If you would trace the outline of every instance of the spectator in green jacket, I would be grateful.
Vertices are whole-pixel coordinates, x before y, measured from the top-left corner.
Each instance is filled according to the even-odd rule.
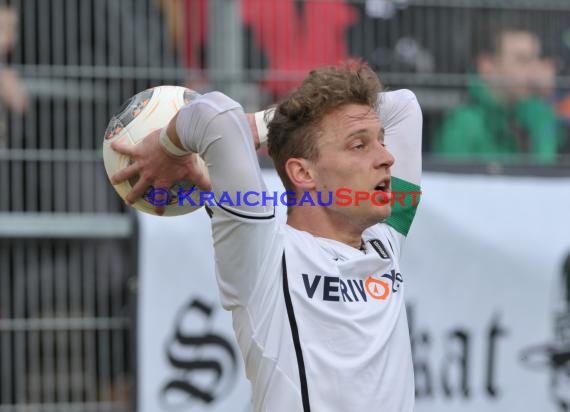
[[[554,72],[547,67],[549,61],[541,59],[541,43],[537,35],[523,26],[509,25],[490,27],[484,26],[478,38],[480,45],[476,60],[477,74],[471,79],[468,89],[468,102],[450,111],[445,118],[434,145],[435,152],[448,158],[490,160],[516,160],[522,158],[548,164],[556,160],[559,138],[557,119],[554,109],[540,98],[541,91],[554,82]]]

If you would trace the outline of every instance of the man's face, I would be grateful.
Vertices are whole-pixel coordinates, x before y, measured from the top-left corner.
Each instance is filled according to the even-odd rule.
[[[541,54],[540,43],[536,36],[528,32],[522,31],[511,31],[503,33],[499,40],[496,55],[490,57],[490,65],[485,75],[497,94],[504,100],[511,103],[519,101],[528,97],[532,94],[536,85],[545,80],[537,78],[539,73],[542,73],[540,55]]]
[[[366,228],[389,216],[391,212],[390,202],[380,207],[369,200],[363,200],[357,207],[355,200],[355,192],[362,192],[372,194],[384,185],[384,191],[390,192],[390,168],[394,162],[394,158],[384,146],[384,131],[376,111],[365,105],[348,104],[325,116],[320,125],[321,132],[318,143],[319,159],[312,163],[315,174],[314,179],[317,191],[323,193],[323,202],[329,201],[328,192],[333,192],[333,204],[326,209],[333,219],[340,219]],[[346,199],[339,199],[335,197],[337,189],[350,189],[352,201],[346,206],[337,205],[336,201],[347,203]],[[376,196],[377,202],[382,204],[383,196]],[[350,193],[345,190],[344,195]]]

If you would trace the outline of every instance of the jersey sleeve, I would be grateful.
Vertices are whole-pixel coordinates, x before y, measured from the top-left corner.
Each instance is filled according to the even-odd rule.
[[[216,260],[218,281],[222,303],[226,309],[246,304],[258,282],[265,266],[278,260],[282,251],[278,220],[275,217],[275,202],[269,195],[265,199],[266,187],[262,178],[249,126],[242,108],[238,103],[218,91],[204,95],[182,108],[178,116],[176,128],[182,143],[187,149],[197,153],[204,159],[208,168],[215,200],[212,208],[212,230]]]
[[[422,139],[422,113],[416,97],[410,90],[403,90],[381,93],[380,98],[379,113],[381,121],[385,129],[385,143],[387,148],[394,156],[395,162],[391,169],[392,171],[391,188],[394,198],[392,202],[392,214],[385,222],[403,237],[407,236],[416,212],[421,195]]]

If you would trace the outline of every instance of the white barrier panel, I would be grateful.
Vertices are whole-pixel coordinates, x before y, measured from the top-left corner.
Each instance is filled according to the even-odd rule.
[[[422,185],[422,200],[404,252],[402,269],[407,283],[407,301],[410,327],[414,349],[417,404],[417,412],[452,412],[558,411],[556,403],[562,398],[570,399],[570,369],[555,371],[548,366],[550,354],[543,344],[554,343],[554,317],[570,309],[561,292],[562,262],[570,252],[570,179],[443,175],[427,174]],[[523,353],[533,347],[528,359],[523,361]],[[570,339],[565,349],[570,353]]]
[[[213,251],[209,218],[203,209],[187,215],[178,217],[156,217],[139,213],[140,239],[138,323],[138,391],[137,400],[139,412],[188,411],[204,412],[250,411],[250,386],[245,376],[241,354],[235,340],[231,323],[231,315],[221,307],[215,277]]]
[[[422,201],[405,249],[402,265],[405,281],[415,364],[418,412],[556,411],[556,398],[570,397],[570,373],[559,377],[548,365],[550,355],[545,344],[554,342],[554,317],[557,310],[568,309],[559,292],[562,259],[570,252],[570,179],[521,178],[424,174]],[[139,412],[158,412],[170,410],[176,406],[194,411],[249,411],[250,387],[244,376],[240,353],[234,339],[230,315],[220,307],[215,279],[209,220],[203,210],[190,215],[176,218],[157,218],[140,214],[141,241],[139,323]],[[269,190],[282,192],[283,188],[274,172],[264,172]],[[533,348],[527,361],[522,360],[523,352]],[[279,206],[278,215],[284,219],[285,207]],[[212,360],[207,368],[196,360]],[[529,365],[538,363],[542,365],[533,369]]]

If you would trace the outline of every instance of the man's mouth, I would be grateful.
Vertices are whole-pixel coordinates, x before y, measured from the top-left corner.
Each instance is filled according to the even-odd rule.
[[[381,191],[386,193],[390,193],[390,179],[388,178],[379,183],[374,187],[374,191]]]

